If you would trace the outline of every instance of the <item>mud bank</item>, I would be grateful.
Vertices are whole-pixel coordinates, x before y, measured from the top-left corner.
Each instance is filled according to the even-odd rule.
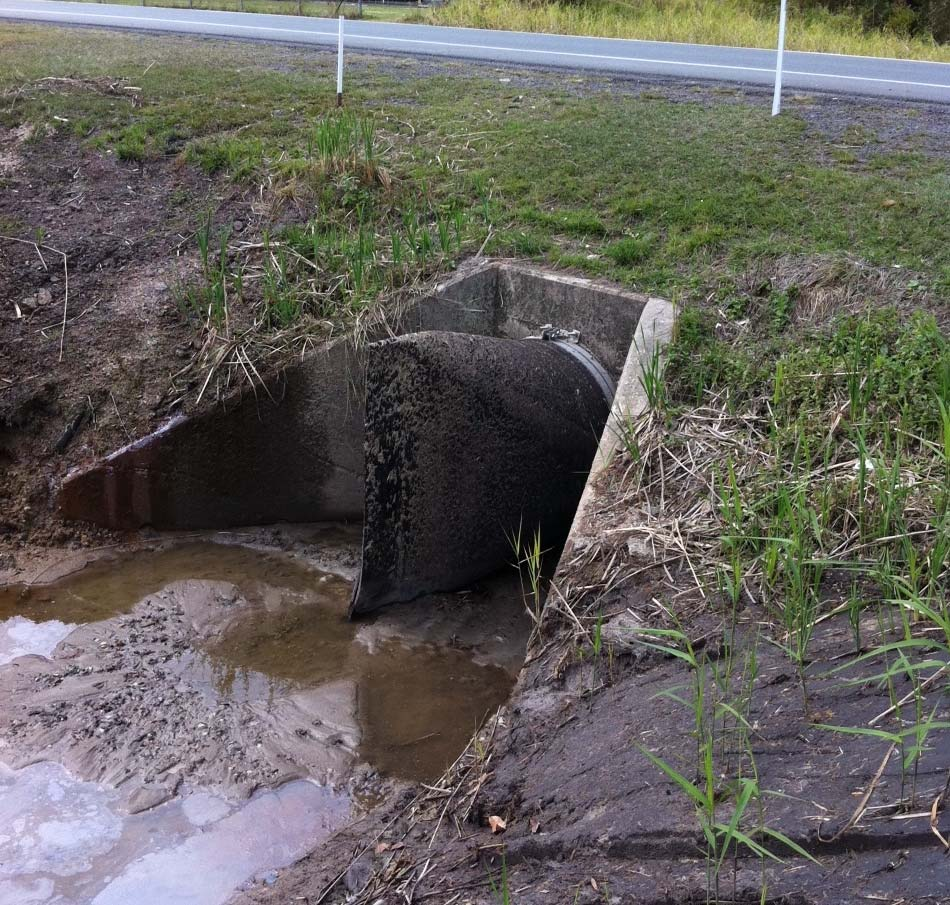
[[[397,903],[406,899],[460,903],[643,903],[667,905],[713,901],[843,905],[847,903],[943,903],[950,900],[945,839],[950,838],[950,816],[946,809],[950,752],[937,735],[924,742],[916,762],[904,761],[893,737],[867,735],[913,699],[915,685],[905,676],[884,688],[881,657],[853,659],[901,636],[869,613],[856,626],[842,613],[819,621],[809,646],[807,697],[785,650],[759,636],[763,610],[755,600],[741,601],[735,625],[724,619],[724,600],[694,600],[679,624],[708,665],[704,695],[730,688],[742,716],[714,737],[712,778],[720,834],[733,813],[729,792],[743,777],[757,786],[755,813],[745,817],[769,855],[740,847],[717,865],[709,856],[696,801],[648,755],[673,766],[698,794],[705,788],[691,701],[696,690],[697,673],[681,658],[643,644],[642,629],[660,622],[671,583],[688,589],[692,579],[686,563],[663,570],[650,551],[631,545],[635,579],[603,591],[604,562],[586,553],[607,528],[605,505],[611,491],[609,465],[590,485],[548,598],[547,617],[510,699],[470,747],[465,758],[434,787],[392,798],[382,808],[338,832],[281,876],[275,887],[249,889],[236,900],[245,905],[312,899],[340,903]],[[566,611],[567,601],[583,599],[586,589],[595,589],[597,635],[589,634]],[[945,692],[933,684],[924,689],[921,712],[941,725],[950,718]],[[850,577],[829,571],[822,589],[830,601],[848,593]],[[940,678],[941,659],[928,664]]]
[[[644,748],[674,764],[695,761],[695,730],[679,700],[691,679],[681,661],[656,653],[641,655],[629,643],[630,629],[651,611],[649,586],[618,596],[604,630],[614,653],[598,663],[560,663],[563,647],[529,663],[510,702],[480,742],[490,754],[439,783],[448,792],[397,799],[383,810],[340,832],[282,876],[275,889],[257,888],[239,897],[240,903],[260,905],[328,893],[327,901],[396,902],[411,888],[422,901],[496,904],[503,882],[514,903],[705,903],[709,866],[695,808],[679,786],[644,757]],[[771,845],[775,860],[742,853],[723,867],[718,901],[743,902],[766,902],[835,905],[863,902],[942,903],[950,900],[946,851],[933,830],[947,836],[950,820],[937,804],[947,784],[950,753],[939,744],[928,750],[917,771],[914,805],[905,798],[910,781],[886,743],[828,732],[818,721],[863,727],[888,706],[871,681],[846,688],[816,679],[812,693],[815,710],[803,721],[800,690],[780,650],[760,650],[755,705],[749,716],[764,809],[761,820],[810,854],[801,858],[783,844]],[[832,670],[851,633],[846,621],[824,627],[813,651],[815,674]],[[719,628],[711,621],[691,626],[715,649]],[[500,835],[491,830],[491,817],[500,817],[507,828]],[[726,742],[725,757],[742,756]],[[354,871],[366,887],[353,884]]]

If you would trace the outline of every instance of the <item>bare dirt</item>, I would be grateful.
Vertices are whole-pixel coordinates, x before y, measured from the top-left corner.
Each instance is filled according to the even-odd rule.
[[[171,160],[139,165],[117,160],[114,155],[85,149],[69,137],[46,137],[25,143],[29,135],[22,129],[0,131],[0,158],[4,187],[0,195],[0,280],[0,546],[1,566],[15,564],[17,549],[70,543],[97,544],[110,540],[99,533],[59,522],[50,512],[52,488],[70,468],[103,455],[152,429],[167,416],[161,401],[172,374],[193,354],[194,331],[180,315],[174,289],[195,271],[196,262],[185,254],[200,215],[212,206],[223,216],[252,216],[248,205],[228,189]]]

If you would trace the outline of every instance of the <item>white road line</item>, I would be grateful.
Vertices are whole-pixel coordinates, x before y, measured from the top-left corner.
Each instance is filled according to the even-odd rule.
[[[770,67],[756,67],[688,61],[587,53],[562,50],[550,50],[512,46],[464,43],[360,34],[354,31],[351,35],[352,40],[387,42],[467,50],[527,54],[542,56],[645,64],[657,66],[678,66],[719,71],[748,72],[771,74],[775,70]],[[157,16],[112,15],[103,13],[91,13],[48,11],[26,8],[0,6],[0,13],[19,13],[29,17],[37,16],[68,23],[77,19],[84,19],[122,23],[136,22],[172,25],[199,26],[297,36],[306,35],[318,37],[336,38],[336,32],[326,32],[308,29],[242,24],[197,18],[183,20]],[[937,83],[793,70],[786,70],[786,74],[818,79],[851,81],[950,90],[950,83]]]

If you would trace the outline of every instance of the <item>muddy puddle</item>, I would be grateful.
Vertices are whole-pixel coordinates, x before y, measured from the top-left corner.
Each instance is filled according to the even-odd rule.
[[[270,872],[298,858],[346,821],[386,778],[432,781],[456,758],[480,722],[508,697],[522,659],[528,630],[516,575],[501,576],[463,594],[436,595],[417,605],[392,608],[365,622],[346,621],[351,581],[313,566],[316,557],[210,542],[192,542],[101,559],[50,584],[0,588],[0,831],[0,905],[10,902],[222,902],[243,883],[266,882]]]

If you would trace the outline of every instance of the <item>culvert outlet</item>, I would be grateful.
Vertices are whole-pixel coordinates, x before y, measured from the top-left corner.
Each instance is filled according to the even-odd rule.
[[[370,345],[366,373],[366,484],[362,565],[349,610],[351,616],[433,592],[456,590],[513,562],[515,538],[532,539],[537,531],[544,547],[560,546],[570,527],[614,396],[613,385],[605,370],[584,347],[547,331],[544,338],[518,340],[444,332],[422,332]]]
[[[479,349],[483,340],[508,340],[519,347],[551,321],[580,331],[582,343],[537,354],[594,356],[617,386],[611,420],[603,430],[593,463],[590,456],[603,415],[591,416],[590,429],[576,432],[577,451],[567,443],[558,447],[566,461],[547,472],[544,457],[551,455],[548,419],[571,396],[553,386],[549,399],[540,395],[555,372],[532,377],[524,365],[515,364],[503,372],[486,363],[477,374],[488,395],[472,392],[471,409],[459,408],[459,423],[448,428],[455,436],[442,520],[425,530],[434,541],[433,563],[449,555],[448,525],[462,507],[474,518],[479,496],[501,496],[503,486],[524,512],[521,537],[531,541],[531,522],[540,526],[544,547],[559,545],[579,487],[602,468],[616,446],[618,427],[646,408],[641,377],[653,354],[671,336],[672,310],[668,303],[601,282],[510,261],[474,261],[432,287],[425,296],[393,309],[358,340],[342,336],[319,347],[267,380],[266,389],[239,387],[217,405],[191,415],[174,417],[155,432],[67,475],[56,497],[61,516],[119,530],[149,527],[160,530],[227,529],[278,523],[359,522],[374,503],[367,501],[365,473],[366,342],[433,332],[466,335]],[[480,532],[506,521],[496,517],[478,515],[470,537],[451,552],[460,570],[448,587],[467,584],[487,564],[515,560],[503,531],[495,534],[491,553]],[[493,436],[485,425],[517,420],[522,457],[512,463],[504,457],[517,447],[513,441],[501,444],[494,470],[484,467],[480,457],[463,461],[457,450],[471,455],[475,429],[483,441],[505,436],[500,427]],[[575,555],[597,535],[589,480],[567,539],[564,555]],[[369,556],[361,601],[370,600],[371,582],[410,573],[383,566],[383,552]],[[378,417],[371,412],[388,387],[369,392],[370,420]],[[502,392],[510,408],[493,408],[488,403]],[[407,551],[390,543],[393,563]],[[556,372],[578,373],[563,361]],[[436,389],[462,391],[450,381]]]

